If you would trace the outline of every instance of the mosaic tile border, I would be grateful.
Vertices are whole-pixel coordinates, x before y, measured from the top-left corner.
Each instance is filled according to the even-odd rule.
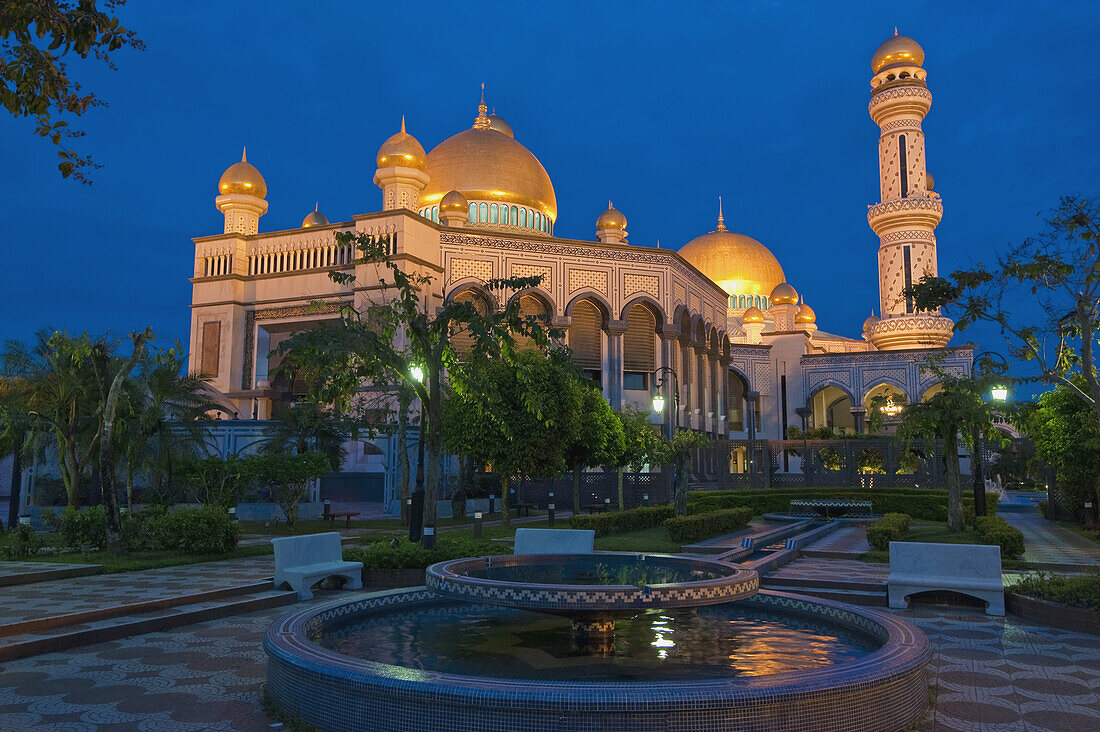
[[[424,587],[376,593],[352,602],[344,600],[288,614],[271,625],[263,642],[268,658],[267,692],[282,710],[323,730],[521,730],[689,730],[901,730],[923,718],[929,703],[927,665],[933,651],[925,633],[891,614],[777,591],[764,591],[739,602],[823,618],[872,635],[884,645],[861,659],[827,668],[766,676],[692,682],[551,682],[474,677],[405,668],[343,656],[310,641],[326,626],[346,617],[400,605],[435,601],[439,597]]]

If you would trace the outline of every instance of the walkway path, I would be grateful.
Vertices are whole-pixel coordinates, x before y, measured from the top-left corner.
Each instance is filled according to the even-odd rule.
[[[1067,565],[1096,568],[1100,567],[1100,543],[1088,539],[1043,517],[1036,512],[1026,511],[999,511],[998,515],[1003,517],[1024,534],[1025,550],[1022,560],[1038,564]]]

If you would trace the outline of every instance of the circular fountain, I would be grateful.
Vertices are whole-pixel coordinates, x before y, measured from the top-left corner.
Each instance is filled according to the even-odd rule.
[[[425,587],[381,592],[297,611],[273,623],[264,641],[269,663],[267,693],[278,708],[320,729],[436,730],[443,729],[663,730],[668,729],[748,730],[903,729],[921,718],[928,704],[926,666],[932,652],[923,633],[891,614],[793,594],[759,590],[755,571],[722,562],[655,554],[597,553],[585,555],[513,555],[452,560],[428,567]]]

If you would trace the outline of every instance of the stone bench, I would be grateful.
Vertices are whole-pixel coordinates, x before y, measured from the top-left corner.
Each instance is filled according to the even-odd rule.
[[[361,589],[363,562],[343,561],[340,533],[335,532],[275,538],[271,540],[274,548],[275,564],[274,589],[281,589],[285,584],[297,592],[300,600],[312,600],[311,586],[329,577],[344,577],[347,581],[345,588],[350,589]]]
[[[1004,598],[1000,550],[999,546],[906,542],[890,542],[890,567],[888,581],[889,607],[897,609],[906,609],[909,595],[921,592],[937,590],[949,590],[987,601],[986,614],[1004,616]]]
[[[514,554],[518,555],[539,554],[590,554],[594,552],[594,530],[589,530],[518,528],[515,534]]]

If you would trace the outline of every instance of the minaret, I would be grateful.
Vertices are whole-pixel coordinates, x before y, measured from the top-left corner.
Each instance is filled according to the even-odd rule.
[[[246,149],[242,149],[242,160],[230,166],[222,175],[218,183],[219,193],[215,202],[217,209],[224,214],[224,233],[249,235],[258,233],[258,219],[268,211],[268,204],[265,199],[267,190],[264,178],[254,166],[247,162]]]
[[[596,224],[596,236],[597,240],[604,243],[619,244],[625,244],[628,236],[626,229],[627,219],[618,209],[614,208],[609,198],[607,209],[598,216]]]
[[[431,179],[426,172],[427,161],[424,149],[417,139],[406,132],[404,115],[402,117],[400,131],[386,140],[379,149],[376,157],[377,169],[372,181],[383,191],[383,210],[406,209],[417,211],[419,207],[420,194]]]
[[[937,311],[918,313],[913,300],[904,296],[904,290],[925,276],[938,274],[935,229],[942,216],[942,203],[931,189],[931,178],[926,171],[925,140],[921,124],[931,105],[931,95],[927,88],[923,49],[913,39],[899,35],[895,34],[878,48],[872,59],[872,95],[868,112],[881,130],[879,143],[880,185],[881,202],[868,208],[868,223],[880,239],[878,262],[881,318],[878,322],[865,325],[867,338],[880,350],[944,347],[951,339],[953,323]]]

